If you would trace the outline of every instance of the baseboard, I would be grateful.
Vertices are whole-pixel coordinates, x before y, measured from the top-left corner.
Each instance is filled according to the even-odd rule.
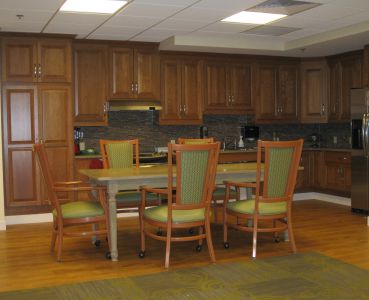
[[[44,214],[18,215],[12,216],[5,216],[5,221],[0,221],[0,230],[6,230],[7,225],[27,224],[47,222],[52,222],[52,217],[51,213],[46,213]],[[313,192],[307,193],[298,193],[294,195],[294,201],[309,200],[313,199],[347,206],[351,206],[351,199],[343,197],[326,194]],[[118,213],[117,218],[137,216],[139,214],[136,212],[130,212],[128,213]],[[241,193],[241,198],[245,198],[245,193]]]

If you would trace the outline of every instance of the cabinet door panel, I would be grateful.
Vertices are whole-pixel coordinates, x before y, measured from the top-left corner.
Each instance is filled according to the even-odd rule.
[[[272,65],[260,65],[258,69],[257,84],[258,93],[256,115],[256,120],[271,120],[275,119],[276,115],[277,93],[277,67]]]
[[[130,48],[125,48],[115,47],[110,50],[111,74],[112,77],[111,82],[111,89],[110,94],[112,98],[134,98],[133,90],[134,92],[134,75],[133,54],[133,50]]]
[[[168,60],[162,61],[161,68],[161,74],[162,78],[161,82],[162,86],[162,92],[161,90],[163,110],[161,112],[161,120],[178,120],[181,116],[182,104],[181,80],[182,82],[181,66],[180,62],[174,59],[175,60]]]
[[[160,99],[160,83],[159,62],[159,58],[157,53],[151,49],[139,49],[135,49],[135,63],[136,61],[135,70],[135,74],[137,86],[137,95],[136,95],[138,99]]]
[[[341,65],[339,61],[336,61],[331,63],[329,67],[330,69],[329,93],[329,120],[335,121],[340,119],[340,115],[342,99],[342,74]]]
[[[201,110],[203,97],[202,82],[202,77],[201,66],[199,62],[189,62],[185,61],[182,66],[182,105],[184,105],[184,116],[187,120],[191,120],[201,122],[202,118],[202,112]]]
[[[96,126],[101,125],[106,125],[107,119],[105,108],[105,104],[107,100],[107,47],[100,45],[81,44],[75,46],[74,54],[75,68],[75,125],[92,125]]]
[[[47,39],[42,39],[38,41],[38,72],[39,80],[43,82],[71,82],[71,47],[70,42],[65,40]]]
[[[35,143],[37,131],[35,128],[35,119],[34,119],[36,108],[35,98],[36,96],[36,89],[31,87],[17,88],[6,87],[4,90],[6,104],[4,120],[6,120],[7,144],[30,144]]]
[[[207,62],[205,66],[205,110],[218,109],[223,109],[227,106],[229,97],[230,95],[227,94],[227,69],[226,64],[213,62]]]
[[[279,117],[284,120],[294,120],[294,121],[298,120],[298,116],[297,95],[298,90],[297,86],[298,80],[298,73],[297,66],[280,66],[278,72],[278,83],[279,81],[278,90],[278,100],[280,113],[279,111]]]
[[[5,161],[5,174],[7,207],[26,205],[35,205],[41,203],[38,198],[37,187],[36,162],[31,148],[25,148],[9,148],[6,154]]]
[[[33,82],[37,82],[37,49],[35,41],[33,39],[25,38],[9,38],[7,39],[3,39],[3,53],[2,57],[3,65],[3,69],[2,73],[3,77],[3,81],[10,81]]]
[[[60,86],[41,86],[38,91],[39,101],[39,127],[41,130],[40,134],[45,144],[55,144],[68,145],[71,138],[71,106],[70,87]]]
[[[244,64],[232,64],[230,69],[229,69],[231,81],[232,106],[233,109],[253,110],[253,103],[251,95],[251,66]]]

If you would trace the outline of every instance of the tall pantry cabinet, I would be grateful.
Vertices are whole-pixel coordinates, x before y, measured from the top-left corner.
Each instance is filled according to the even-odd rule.
[[[5,37],[1,40],[2,54],[2,126],[4,154],[5,214],[10,215],[45,212],[49,210],[49,204],[43,179],[34,154],[32,150],[32,143],[44,143],[46,147],[49,161],[52,167],[52,172],[56,181],[66,181],[72,179],[73,174],[72,129],[71,71],[72,67],[71,54],[71,44],[69,40],[55,38]]]

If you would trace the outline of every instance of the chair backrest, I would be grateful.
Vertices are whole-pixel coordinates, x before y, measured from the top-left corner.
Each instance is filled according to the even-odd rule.
[[[137,138],[132,140],[100,140],[100,149],[104,168],[130,168],[134,166],[139,167],[139,142]]]
[[[199,144],[210,143],[214,143],[214,138],[212,137],[208,138],[201,138],[203,139],[197,138],[178,138],[178,144]]]
[[[172,192],[174,180],[173,176],[176,172],[175,186],[176,184],[176,200],[174,204],[172,201],[172,193],[169,192],[168,203],[168,207],[178,208],[186,206],[190,209],[210,206],[211,199],[215,183],[216,170],[220,146],[219,142],[215,143],[199,144],[168,144],[168,189]],[[176,168],[175,173],[173,163],[174,159],[176,162]]]
[[[53,208],[57,209],[57,215],[59,216],[63,215],[60,212],[60,206],[57,195],[53,188],[55,183],[51,172],[51,168],[48,160],[47,155],[44,144],[34,144],[33,147],[33,151],[36,155],[41,171],[42,175],[44,179],[49,199]]]
[[[292,200],[292,198],[295,187],[298,169],[300,161],[303,143],[303,139],[291,141],[258,141],[257,160],[257,188],[256,195],[263,195],[262,200],[267,202]],[[263,190],[259,191],[262,178],[262,171],[264,171],[263,186]],[[264,169],[261,168],[262,162],[262,153],[264,153]]]

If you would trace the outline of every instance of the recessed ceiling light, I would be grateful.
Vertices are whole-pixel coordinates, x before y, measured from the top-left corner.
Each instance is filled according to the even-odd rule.
[[[279,14],[263,13],[257,12],[243,11],[222,20],[220,21],[225,22],[236,23],[257,24],[266,24],[275,20],[277,20],[287,16],[287,15],[283,14]]]
[[[114,0],[67,0],[60,9],[60,11],[68,12],[87,13],[92,13],[111,14],[115,12],[127,4],[128,1]]]

